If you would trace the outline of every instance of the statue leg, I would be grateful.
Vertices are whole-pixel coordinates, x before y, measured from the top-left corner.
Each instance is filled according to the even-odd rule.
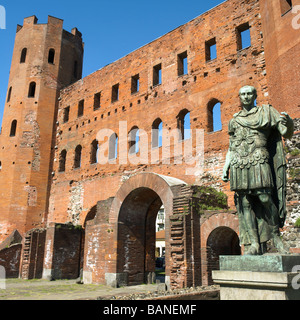
[[[245,252],[245,255],[259,255],[260,253],[260,247],[259,243],[257,226],[256,222],[256,218],[251,207],[250,196],[248,195],[243,195],[241,199],[241,204],[245,222],[248,234],[250,239],[251,245]]]
[[[278,249],[279,253],[284,254],[288,254],[289,250],[285,247],[282,240],[280,236],[279,225],[279,215],[278,210],[272,199],[271,195],[267,194],[261,194],[263,195],[259,195],[259,199],[263,206],[264,206],[265,212],[265,216],[268,224],[271,230],[271,233],[274,244],[274,246]]]

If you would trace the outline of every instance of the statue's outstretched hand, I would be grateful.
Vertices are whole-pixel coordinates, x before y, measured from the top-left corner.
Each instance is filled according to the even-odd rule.
[[[280,121],[284,126],[289,127],[291,125],[293,125],[293,121],[289,115],[285,112],[282,112],[280,117]]]
[[[292,119],[286,112],[282,112],[280,116],[280,123],[282,127],[281,132],[281,134],[285,137],[283,138],[291,139],[292,135],[293,137],[294,129],[294,124]]]

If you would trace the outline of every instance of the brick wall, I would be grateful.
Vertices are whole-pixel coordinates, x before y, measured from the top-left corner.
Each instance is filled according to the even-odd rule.
[[[78,223],[82,225],[90,209],[99,201],[114,196],[123,183],[132,175],[143,172],[153,172],[180,179],[190,184],[203,184],[203,178],[209,183],[229,193],[229,186],[222,183],[220,177],[229,141],[227,133],[228,122],[239,109],[238,89],[243,85],[250,84],[257,86],[259,96],[258,103],[268,103],[263,41],[261,34],[260,8],[258,1],[237,1],[231,0],[224,3],[197,18],[96,72],[77,82],[62,91],[58,114],[57,136],[53,180],[50,199],[49,221],[60,223],[72,221],[68,213],[73,209],[70,205],[76,197],[72,180],[79,186],[83,201],[80,205]],[[163,128],[167,131],[178,128],[178,117],[183,109],[190,111],[191,130],[204,129],[204,172],[190,175],[186,175],[186,169],[195,167],[176,161],[172,153],[174,140],[170,141],[171,155],[167,158],[171,164],[167,164],[161,159],[155,164],[150,161],[154,151],[162,155],[162,148],[153,149],[151,145],[151,126],[158,117],[163,121]],[[119,147],[117,160],[105,164],[91,163],[91,145],[98,133],[103,128],[110,129],[109,133],[115,132],[119,138]],[[134,125],[147,133],[148,141],[141,139],[141,144],[149,146],[145,156],[149,162],[134,163],[133,159],[138,160],[141,154],[129,156],[125,149],[128,147],[127,134]],[[251,47],[239,51],[237,45],[237,27],[249,23],[252,41]],[[212,124],[211,109],[212,102],[221,101],[222,130],[217,132],[209,132]],[[206,61],[205,42],[215,37],[217,45],[217,60]],[[187,52],[188,74],[178,75],[178,56],[183,52]],[[162,84],[153,85],[153,68],[161,63],[162,73]],[[74,168],[75,150],[79,144],[82,148],[80,168]],[[132,93],[131,89],[132,77],[139,75],[140,87],[138,92]],[[64,172],[59,171],[60,156],[63,150],[67,152]],[[112,87],[119,83],[119,100],[112,102]],[[100,107],[94,110],[94,95],[101,92]],[[84,110],[82,116],[78,116],[78,105],[84,99]],[[69,108],[69,119],[65,121],[65,108]],[[197,144],[194,133],[192,144],[195,150]],[[126,128],[120,127],[120,122],[127,121]],[[105,142],[99,144],[105,148]],[[233,205],[232,196],[229,203]],[[107,156],[107,152],[103,152],[103,156]]]
[[[82,230],[69,224],[56,224],[52,223],[47,229],[45,248],[45,255],[43,273],[43,278],[54,279],[74,279],[78,278],[80,270],[81,246]]]

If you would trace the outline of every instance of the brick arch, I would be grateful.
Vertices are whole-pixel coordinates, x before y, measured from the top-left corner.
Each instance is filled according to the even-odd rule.
[[[184,181],[152,173],[143,173],[132,177],[124,183],[117,193],[113,201],[110,214],[110,223],[114,224],[116,229],[115,238],[117,246],[115,270],[117,274],[122,274],[128,277],[126,281],[128,285],[139,284],[143,283],[155,275],[155,222],[158,211],[163,203],[165,211],[166,247],[166,280],[167,284],[170,274],[170,268],[169,264],[170,258],[169,242],[170,236],[169,218],[173,213],[173,204],[174,194],[172,189],[173,187],[185,185]]]
[[[201,248],[206,246],[207,241],[209,236],[213,231],[215,229],[219,227],[228,227],[235,231],[238,235],[239,233],[239,224],[238,217],[236,214],[228,213],[219,213],[213,215],[204,221],[201,225]]]
[[[214,237],[217,241],[216,246],[218,243],[222,243],[222,237],[224,237],[224,242],[226,237],[230,237],[232,239],[234,235],[239,236],[239,222],[237,214],[222,212],[213,215],[207,219],[202,223],[200,228],[201,240],[201,265],[202,281],[203,285],[208,285],[212,284],[211,279],[211,271],[218,268],[215,266],[218,265],[218,257],[211,266],[212,263],[210,253],[209,243],[212,239],[210,238]]]
[[[142,173],[132,177],[125,182],[123,184],[116,194],[110,212],[110,223],[117,223],[118,221],[120,211],[122,204],[128,195],[133,191],[140,188],[147,188],[152,190],[157,193],[160,198],[165,206],[166,214],[172,214],[172,202],[174,195],[171,189],[174,186],[187,184],[183,181],[178,179],[157,174],[153,173]]]

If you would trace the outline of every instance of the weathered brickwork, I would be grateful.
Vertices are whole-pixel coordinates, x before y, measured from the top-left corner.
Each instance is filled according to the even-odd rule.
[[[295,119],[296,131],[294,138],[286,142],[288,169],[288,219],[282,235],[296,253],[299,249],[299,229],[294,226],[299,217],[299,153],[299,85],[300,43],[298,33],[292,26],[293,15],[286,0],[228,0],[182,26],[86,77],[81,80],[83,48],[81,34],[76,28],[70,33],[62,29],[62,20],[50,17],[47,25],[38,25],[36,17],[25,18],[23,27],[18,26],[0,144],[0,175],[1,195],[0,240],[4,240],[16,228],[23,237],[23,250],[20,270],[24,278],[40,277],[43,268],[43,278],[76,278],[81,268],[84,283],[106,283],[113,286],[138,284],[155,281],[155,221],[158,210],[164,205],[166,217],[166,283],[172,288],[211,284],[211,270],[218,268],[219,254],[242,254],[238,239],[239,228],[232,193],[221,178],[229,142],[228,123],[234,114],[241,109],[237,90],[244,85],[254,85],[258,92],[257,104],[271,104],[280,111],[286,111]],[[26,260],[26,243],[32,245],[32,255],[37,254],[39,245],[45,249],[37,255],[43,256],[43,267],[32,259]],[[222,128],[214,132],[214,107],[220,103]],[[192,137],[186,137],[184,121],[189,114]],[[250,32],[251,44],[243,46],[242,35],[245,30]],[[135,130],[139,130],[139,150],[133,150],[136,146],[132,140]],[[162,121],[162,147],[153,129],[158,128]],[[199,195],[198,186],[215,188],[218,192],[206,191]],[[220,206],[220,199],[227,194],[228,206]],[[216,45],[216,57],[211,56],[210,47]],[[39,271],[34,275],[28,271],[35,269],[35,262]],[[300,4],[300,0],[294,0],[293,5]],[[39,48],[40,55],[32,55]],[[195,156],[196,162],[189,161]]]
[[[38,24],[36,16],[24,18],[23,26],[18,26],[16,35],[9,80],[7,97],[0,138],[0,158],[1,164],[0,183],[1,187],[0,202],[1,212],[0,223],[2,227],[0,231],[0,240],[4,240],[15,228],[23,234],[31,229],[44,226],[47,220],[51,174],[52,170],[52,152],[54,145],[55,134],[53,130],[57,115],[59,90],[81,78],[83,48],[81,37],[76,28],[70,33],[63,29],[63,21],[49,16],[47,24]],[[74,78],[74,60],[78,62],[78,75]],[[51,49],[54,54],[51,61],[50,53]]]

